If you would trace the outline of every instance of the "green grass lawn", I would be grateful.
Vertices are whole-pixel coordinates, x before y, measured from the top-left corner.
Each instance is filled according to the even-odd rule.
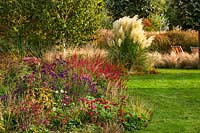
[[[135,76],[131,76],[128,84],[128,88],[129,94],[133,97],[138,98],[148,105],[152,108],[153,114],[152,119],[149,126],[143,130],[138,132],[165,133],[200,133],[200,70],[183,70],[163,69],[159,69],[160,74],[156,75]]]

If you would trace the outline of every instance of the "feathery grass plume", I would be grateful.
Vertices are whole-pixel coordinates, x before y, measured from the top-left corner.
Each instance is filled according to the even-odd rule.
[[[186,53],[182,53],[178,55],[177,60],[176,68],[193,69],[199,68],[198,67],[198,54],[190,54]]]
[[[160,61],[162,61],[162,56],[159,52],[155,51],[156,52],[147,53],[147,55],[149,59],[149,63],[152,68],[154,68],[157,64],[161,64],[164,63]]]
[[[152,41],[154,37],[152,36],[148,38],[145,35],[143,28],[142,19],[138,19],[138,17],[137,15],[132,18],[126,16],[117,20],[113,23],[113,31],[115,35],[115,40],[118,40],[115,42],[120,42],[118,45],[125,40],[125,37],[131,39],[129,40],[134,42],[132,43],[137,43],[143,48],[150,46]],[[119,40],[120,40],[122,41],[118,41]]]
[[[175,68],[177,60],[177,54],[173,52],[169,53],[171,54],[167,54],[163,55],[162,59],[164,63],[167,68]]]
[[[173,52],[172,52],[169,54],[162,54],[158,52],[152,52],[154,53],[149,53],[149,55],[148,55],[151,59],[152,62],[151,62],[155,67],[162,68],[175,68],[177,60],[177,55]]]
[[[87,45],[89,46],[79,47],[74,47],[76,48],[70,47],[65,50],[65,52],[58,51],[54,50],[50,51],[45,54],[44,55],[42,59],[45,61],[49,62],[53,62],[55,59],[60,58],[64,59],[75,54],[87,57],[93,57],[97,55],[101,56],[102,58],[106,58],[108,56],[108,52],[107,51],[103,49],[95,48],[92,46],[91,46]]]
[[[143,70],[142,71],[146,70],[147,63],[146,60],[146,47],[148,47],[151,43],[153,39],[153,36],[147,38],[144,32],[142,23],[142,19],[138,19],[137,15],[132,18],[126,16],[117,20],[113,23],[114,45],[110,46],[110,56],[114,63],[115,63],[122,66],[128,71],[139,71]]]

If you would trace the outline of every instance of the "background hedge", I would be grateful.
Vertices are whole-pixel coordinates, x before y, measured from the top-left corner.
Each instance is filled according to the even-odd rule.
[[[181,46],[185,52],[191,53],[191,48],[189,47],[197,47],[198,45],[198,33],[194,31],[167,31],[169,32],[159,33],[148,33],[148,36],[153,35],[155,36],[155,38],[151,45],[148,49],[151,51],[157,51],[163,53],[169,53],[171,50],[171,46]]]

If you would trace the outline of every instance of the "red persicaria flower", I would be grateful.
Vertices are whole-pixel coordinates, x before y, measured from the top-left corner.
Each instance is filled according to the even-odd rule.
[[[110,106],[106,105],[105,107],[104,105],[104,109],[112,108]]]
[[[90,111],[88,112],[87,112],[89,116],[93,116],[94,114],[94,112]]]
[[[94,99],[97,101],[101,101],[103,99],[99,98]]]
[[[49,121],[50,120],[47,119],[43,120],[41,124],[47,125],[48,123],[49,125]]]
[[[95,100],[91,100],[91,103],[95,103],[97,101]]]
[[[102,104],[108,104],[108,101],[104,100],[103,102],[102,100]]]
[[[110,103],[111,105],[115,106],[119,105],[116,103],[112,103],[114,102]]]
[[[61,101],[64,105],[69,106],[70,103],[67,101],[63,100]]]
[[[30,66],[35,65],[40,65],[40,59],[39,59],[35,57],[24,57],[22,60],[29,65],[32,65]]]
[[[46,82],[41,83],[43,84],[43,86],[47,88],[48,87],[48,83]]]
[[[121,118],[123,119],[119,119],[119,120],[121,123],[125,122],[125,119]]]
[[[87,111],[86,108],[80,108],[81,111]]]
[[[28,109],[24,107],[20,108],[20,111],[27,111]]]
[[[122,109],[119,109],[119,114],[117,115],[121,116],[125,113],[124,112]]]
[[[92,110],[96,110],[96,106],[95,105],[91,105],[90,107]]]
[[[121,100],[126,100],[127,97],[125,96],[121,96]]]
[[[91,104],[91,102],[90,101],[86,101],[86,104]]]

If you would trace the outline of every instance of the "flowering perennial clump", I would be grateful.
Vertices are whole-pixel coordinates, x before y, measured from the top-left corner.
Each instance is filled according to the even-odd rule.
[[[14,78],[13,90],[11,91],[10,95],[3,95],[0,99],[0,103],[5,103],[4,109],[0,115],[0,131],[5,132],[65,132],[82,131],[88,132],[89,129],[82,130],[82,128],[90,126],[101,131],[105,127],[114,122],[122,128],[121,130],[133,130],[138,129],[148,121],[146,118],[136,119],[138,114],[132,115],[126,109],[126,96],[124,91],[126,90],[126,78],[120,67],[117,67],[108,62],[104,59],[97,56],[96,58],[85,58],[75,55],[64,59],[59,58],[50,63],[41,61],[40,59],[28,57],[24,59],[25,67],[28,67],[28,72],[23,76]],[[129,119],[131,119],[131,123],[129,124]],[[139,124],[132,124],[135,122]]]

